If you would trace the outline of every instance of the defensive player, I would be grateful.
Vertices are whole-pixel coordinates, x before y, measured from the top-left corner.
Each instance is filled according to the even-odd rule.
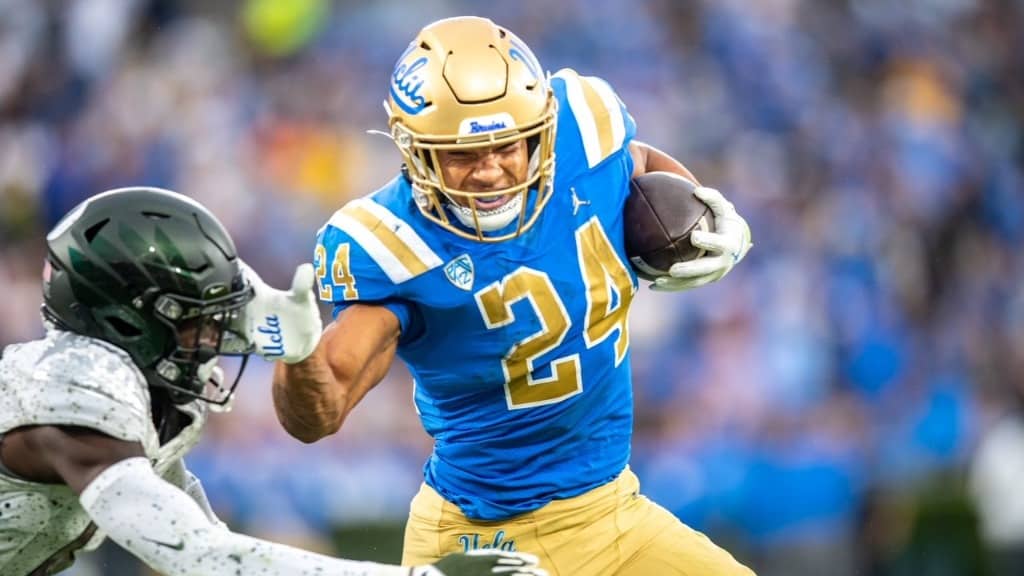
[[[530,557],[519,555],[451,555],[430,566],[411,568],[335,559],[233,533],[211,511],[200,483],[185,467],[181,458],[198,440],[210,407],[229,402],[234,386],[226,386],[216,364],[219,355],[251,353],[255,336],[263,356],[309,354],[317,340],[319,316],[291,316],[298,321],[279,322],[276,306],[312,300],[313,274],[308,264],[299,268],[291,293],[268,288],[250,270],[244,274],[228,233],[207,210],[184,196],[153,188],[113,190],[90,199],[69,213],[46,238],[49,252],[44,284],[44,314],[50,325],[44,339],[7,346],[0,361],[0,574],[7,576],[43,576],[57,573],[73,563],[77,551],[95,548],[106,535],[166,576],[279,575],[437,575],[544,574]]]
[[[723,550],[638,493],[638,480],[628,468],[632,424],[628,313],[638,283],[624,252],[622,211],[631,178],[649,171],[668,171],[694,178],[676,159],[634,139],[635,123],[607,82],[566,69],[548,77],[526,45],[512,33],[486,19],[465,17],[437,21],[423,29],[400,57],[391,77],[388,108],[390,132],[404,159],[403,172],[381,189],[342,207],[319,232],[314,259],[321,298],[334,304],[336,316],[312,356],[300,362],[288,358],[275,369],[275,407],[286,430],[307,443],[336,432],[353,406],[382,379],[397,354],[406,362],[415,379],[415,401],[422,423],[436,441],[406,526],[404,562],[429,562],[449,552],[483,546],[534,552],[553,575],[728,575],[752,573]],[[700,187],[698,194],[714,211],[715,232],[694,232],[692,242],[708,251],[708,257],[675,265],[652,286],[659,290],[684,290],[718,280],[743,258],[751,244],[748,225],[716,190]]]

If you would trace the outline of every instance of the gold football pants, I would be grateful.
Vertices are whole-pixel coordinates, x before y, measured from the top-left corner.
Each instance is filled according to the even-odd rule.
[[[754,576],[752,572],[701,533],[689,528],[667,511],[640,494],[638,478],[628,468],[613,481],[574,498],[554,501],[537,510],[504,521],[486,522],[470,520],[453,504],[443,499],[435,490],[424,484],[412,501],[404,542],[403,565],[418,565],[431,563],[448,553],[478,548],[500,548],[531,553],[539,557],[542,565],[553,576]]]

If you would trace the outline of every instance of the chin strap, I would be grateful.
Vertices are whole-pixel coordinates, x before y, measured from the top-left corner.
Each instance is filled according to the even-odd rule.
[[[518,217],[523,207],[523,192],[517,192],[515,197],[502,206],[489,213],[479,211],[475,212],[482,232],[493,232],[502,229]],[[471,230],[476,230],[476,225],[473,216],[473,209],[460,205],[449,199],[445,204],[451,213],[465,226]]]

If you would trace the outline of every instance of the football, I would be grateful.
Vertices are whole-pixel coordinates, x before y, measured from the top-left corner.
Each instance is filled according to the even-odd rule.
[[[712,231],[713,217],[710,208],[694,195],[696,184],[679,175],[666,172],[651,172],[632,179],[631,190],[624,207],[624,227],[626,250],[633,267],[639,277],[649,280],[668,275],[668,269],[675,263],[691,260],[703,256],[705,251],[692,245],[690,241],[690,233],[697,229]]]

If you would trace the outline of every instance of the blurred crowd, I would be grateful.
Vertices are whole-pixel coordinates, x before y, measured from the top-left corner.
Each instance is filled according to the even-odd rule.
[[[135,184],[162,186],[188,194],[209,206],[231,230],[242,256],[272,284],[284,287],[296,263],[311,259],[315,232],[345,200],[371,191],[394,176],[400,161],[389,140],[365,132],[386,126],[381,104],[394,61],[420,27],[440,17],[471,13],[490,17],[523,37],[550,71],[568,67],[609,80],[636,119],[640,138],[682,159],[704,183],[720,188],[750,222],[756,247],[725,281],[679,296],[641,293],[632,317],[637,423],[633,465],[647,494],[730,549],[763,575],[1024,574],[1024,492],[1014,489],[1024,473],[1024,21],[1024,4],[1016,0],[726,0],[398,1],[0,0],[0,345],[39,336],[40,273],[45,232],[70,206],[104,189]],[[331,535],[349,526],[403,522],[430,446],[415,417],[409,375],[399,368],[369,396],[338,436],[308,447],[286,437],[275,420],[269,391],[270,367],[258,359],[245,375],[233,413],[213,419],[208,436],[189,460],[224,519],[243,530],[332,551]]]

